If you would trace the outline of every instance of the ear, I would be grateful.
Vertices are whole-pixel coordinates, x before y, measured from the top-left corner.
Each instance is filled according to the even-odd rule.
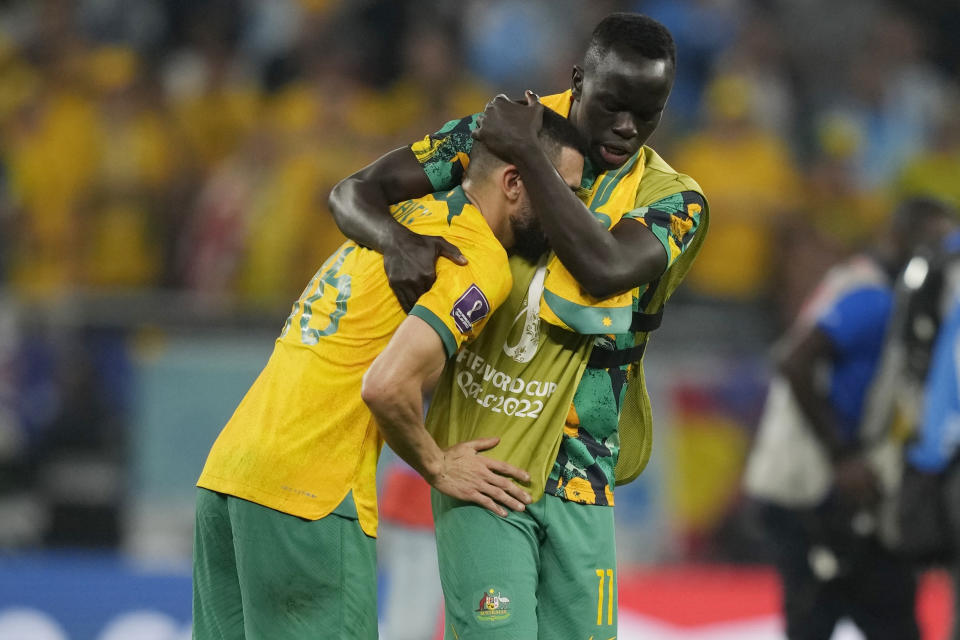
[[[503,170],[501,174],[501,188],[507,200],[512,203],[518,201],[521,195],[523,186],[519,171],[515,165],[507,165]]]
[[[572,81],[571,86],[573,98],[578,99],[581,97],[584,74],[584,69],[579,65],[574,65],[572,72]]]

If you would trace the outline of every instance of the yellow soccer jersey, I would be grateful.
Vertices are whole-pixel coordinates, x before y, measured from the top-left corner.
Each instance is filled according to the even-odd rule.
[[[348,241],[326,261],[297,300],[267,364],[214,443],[197,486],[241,498],[312,521],[330,514],[352,490],[360,525],[368,535],[376,535],[377,518],[375,472],[382,442],[375,421],[360,396],[363,375],[406,317],[388,284],[381,255]],[[463,342],[476,336],[495,309],[506,299],[512,285],[507,255],[478,210],[470,204],[460,188],[402,203],[391,207],[394,217],[417,233],[442,236],[462,249],[470,264],[463,267],[441,258],[435,285],[420,298],[412,313],[428,322],[439,334],[449,357]]]

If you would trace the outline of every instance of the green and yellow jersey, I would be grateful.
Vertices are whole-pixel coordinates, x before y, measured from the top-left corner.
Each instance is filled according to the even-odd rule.
[[[351,492],[361,526],[368,535],[376,536],[377,520],[375,470],[382,443],[375,421],[360,396],[362,377],[406,316],[387,282],[381,254],[347,241],[326,261],[295,302],[270,359],[214,443],[197,486],[241,498],[312,521],[330,514]],[[509,293],[512,284],[507,255],[480,212],[467,199],[461,188],[394,205],[391,210],[396,219],[419,234],[440,235],[460,247],[470,264],[463,268],[444,260],[438,262],[437,280],[431,289],[420,298],[411,313],[426,321],[440,335],[448,358],[465,341],[473,339]]]
[[[546,261],[544,281],[537,288],[529,286],[536,276],[519,261],[513,260],[515,283],[509,306],[518,317],[479,341],[449,366],[435,394],[428,425],[440,440],[489,435],[506,436],[493,454],[504,457],[534,474],[533,493],[542,490],[565,499],[591,504],[612,505],[615,480],[632,480],[644,466],[650,450],[650,411],[639,362],[602,366],[583,366],[591,349],[610,351],[613,356],[645,343],[648,332],[631,325],[635,313],[657,311],[684,277],[705,236],[707,204],[695,181],[671,169],[650,147],[644,147],[621,168],[599,173],[586,164],[579,195],[598,221],[609,229],[624,218],[632,218],[648,227],[663,245],[668,265],[660,279],[609,300],[589,299],[553,255]],[[471,132],[478,126],[478,114],[448,122],[443,128],[410,146],[435,189],[448,188],[461,180],[472,144]],[[531,306],[530,293],[540,296],[538,315],[543,324],[581,334],[578,343],[552,329],[541,332],[538,357],[518,366],[516,358],[504,356],[497,341],[501,332],[508,342],[516,338],[511,329]],[[547,395],[528,398],[521,393],[514,399],[525,415],[515,430],[520,436],[505,435],[517,418],[503,413],[512,396],[481,378],[491,371],[513,380],[536,381],[543,388],[555,389]],[[542,360],[548,343],[567,345],[558,354],[574,354],[567,364],[576,371],[573,382],[555,367],[540,368],[534,360]],[[541,99],[544,105],[567,117],[573,99],[569,91]],[[627,434],[631,454],[619,465],[622,435]],[[525,399],[537,410],[533,420],[522,410]],[[537,479],[543,455],[551,456],[542,479]],[[629,381],[639,378],[632,396],[628,397]],[[477,408],[464,398],[476,400],[483,411],[474,417]],[[546,434],[546,442],[540,442],[534,432]],[[483,405],[500,403],[499,412]],[[567,392],[553,385],[573,385]],[[481,377],[473,367],[481,362]],[[622,416],[623,406],[629,406],[628,416]],[[531,422],[541,425],[542,430],[531,428]]]

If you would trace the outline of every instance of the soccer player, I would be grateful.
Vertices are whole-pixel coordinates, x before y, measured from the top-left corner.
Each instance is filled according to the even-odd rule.
[[[595,28],[582,63],[573,68],[571,89],[536,102],[529,94],[525,105],[497,97],[482,114],[452,121],[431,137],[389,153],[335,187],[330,204],[341,230],[362,244],[381,251],[395,293],[406,308],[432,279],[436,256],[457,257],[456,248],[438,239],[416,235],[392,222],[387,203],[457,184],[464,169],[462,160],[476,138],[518,168],[532,202],[543,208],[542,225],[555,252],[537,265],[511,259],[514,283],[510,297],[481,337],[447,366],[434,394],[427,426],[442,443],[471,434],[498,435],[501,443],[484,454],[522,466],[532,474],[528,488],[535,502],[524,511],[500,519],[460,501],[434,493],[434,511],[448,638],[609,638],[616,635],[616,582],[613,514],[614,484],[635,479],[647,461],[651,444],[651,416],[640,362],[649,332],[659,324],[663,305],[686,274],[705,236],[708,210],[700,189],[692,179],[675,171],[644,143],[658,125],[675,76],[675,46],[667,29],[647,16],[615,13]],[[588,140],[589,154],[580,191],[572,194],[531,140],[539,116],[550,109],[568,118]]]
[[[540,255],[544,242],[517,169],[476,146],[462,186],[392,206],[394,220],[419,233],[435,233],[464,246],[468,266],[441,265],[436,282],[406,315],[389,289],[381,255],[348,241],[324,263],[293,307],[269,360],[214,444],[198,482],[194,560],[194,638],[377,638],[375,543],[377,520],[375,474],[382,438],[440,492],[506,515],[506,507],[522,510],[530,496],[507,477],[526,480],[526,471],[476,454],[498,443],[496,439],[477,439],[441,449],[423,428],[421,394],[464,341],[475,338],[512,288],[506,249],[518,254]],[[580,185],[584,150],[577,131],[561,116],[545,117],[534,144],[550,159],[555,175],[572,189]]]

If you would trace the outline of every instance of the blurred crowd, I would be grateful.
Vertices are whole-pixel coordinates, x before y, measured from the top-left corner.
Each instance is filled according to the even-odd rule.
[[[960,40],[960,12],[937,0],[805,0],[524,0],[269,0],[0,0],[0,300],[42,305],[81,294],[124,296],[146,292],[188,292],[282,313],[318,265],[343,240],[327,212],[326,197],[331,185],[381,154],[435,131],[447,120],[481,110],[492,95],[532,89],[543,95],[565,90],[594,24],[611,11],[640,11],[670,27],[678,46],[678,76],[663,122],[651,143],[675,168],[698,179],[712,205],[711,234],[684,289],[684,297],[720,308],[761,310],[775,333],[790,323],[801,301],[831,264],[871,242],[894,202],[907,195],[934,194],[960,206]],[[123,334],[88,333],[66,358],[63,340],[32,340],[0,307],[0,454],[31,449],[15,440],[53,431],[59,419],[87,442],[117,442],[126,400]],[[0,493],[15,485],[32,462],[19,455],[17,464],[0,465]]]
[[[421,137],[454,116],[480,110],[492,94],[533,88],[543,94],[564,89],[592,24],[612,9],[650,13],[672,29],[679,48],[679,74],[664,124],[653,142],[669,161],[701,182],[716,214],[710,241],[691,278],[688,290],[718,301],[772,303],[780,320],[791,318],[799,295],[817,279],[822,266],[869,239],[892,199],[929,190],[960,200],[960,105],[955,73],[960,55],[950,32],[958,19],[933,3],[856,0],[837,7],[825,1],[693,0],[484,2],[291,0],[118,1],[114,0],[0,2],[0,280],[17,296],[54,296],[61,291],[170,288],[233,295],[256,305],[288,300],[341,238],[324,208],[331,185],[381,153]]]
[[[18,296],[51,296],[78,288],[122,291],[163,287],[234,295],[253,302],[287,300],[319,262],[342,241],[324,209],[326,192],[336,181],[382,152],[435,125],[443,114],[480,109],[490,91],[456,72],[460,66],[453,31],[406,25],[406,13],[390,2],[360,8],[334,2],[137,2],[13,2],[0,14],[0,64],[3,189],[0,198],[4,214],[3,279]]]

